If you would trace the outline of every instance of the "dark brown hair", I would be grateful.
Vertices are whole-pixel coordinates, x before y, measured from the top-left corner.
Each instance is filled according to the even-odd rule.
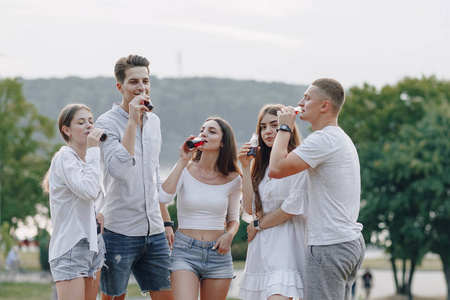
[[[205,120],[206,122],[211,120],[217,122],[221,129],[222,133],[222,146],[220,149],[219,156],[217,162],[217,167],[219,171],[226,176],[228,176],[230,172],[237,172],[241,175],[240,169],[238,168],[237,161],[237,151],[235,139],[233,130],[229,123],[223,119],[219,117],[210,117]],[[196,150],[196,154],[195,152],[192,159],[194,161],[199,161],[202,154],[202,150]]]
[[[328,97],[331,102],[332,107],[335,113],[339,113],[344,103],[345,99],[345,92],[341,84],[336,80],[328,78],[321,78],[316,80],[311,84],[319,88],[321,92],[324,96]]]
[[[130,68],[142,66],[146,68],[149,74],[149,62],[146,57],[131,54],[126,57],[123,57],[118,60],[115,65],[114,72],[117,82],[119,82],[123,84],[126,76],[126,70],[130,69]]]
[[[252,167],[251,172],[252,182],[255,198],[255,214],[259,219],[263,214],[263,209],[259,192],[259,185],[264,177],[267,168],[269,164],[270,156],[272,148],[267,146],[263,141],[261,135],[261,129],[260,125],[263,117],[267,114],[277,116],[277,111],[281,110],[285,106],[281,104],[268,104],[263,106],[259,114],[256,128],[256,132],[258,135],[258,140],[260,148],[255,157]],[[290,152],[296,148],[300,143],[300,138],[299,131],[295,123],[288,144],[288,152]]]

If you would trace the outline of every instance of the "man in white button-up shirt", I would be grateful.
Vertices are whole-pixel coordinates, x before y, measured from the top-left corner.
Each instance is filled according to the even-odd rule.
[[[98,118],[97,125],[104,129],[108,137],[101,145],[103,180],[105,192],[100,208],[105,217],[104,239],[106,247],[105,266],[102,271],[101,282],[102,299],[124,299],[131,270],[144,293],[149,292],[152,299],[172,299],[169,276],[170,252],[168,241],[172,244],[173,234],[172,228],[167,228],[166,235],[162,215],[166,221],[170,221],[166,206],[160,205],[157,199],[157,191],[161,184],[158,172],[161,143],[160,120],[151,110],[153,107],[150,100],[149,62],[146,58],[136,55],[129,55],[118,60],[115,67],[118,91],[122,94],[122,102],[113,104],[113,108]]]

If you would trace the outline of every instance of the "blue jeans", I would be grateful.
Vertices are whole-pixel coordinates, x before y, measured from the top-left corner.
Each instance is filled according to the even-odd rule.
[[[131,270],[143,294],[153,291],[170,290],[170,275],[169,271],[170,261],[170,251],[167,240],[164,233],[147,236],[141,236],[135,237],[122,235],[109,230],[105,228],[103,236],[106,248],[105,265],[102,270],[102,274],[100,282],[101,291],[110,297],[122,295],[126,293]]]
[[[219,254],[216,249],[211,249],[217,241],[207,242],[196,240],[178,231],[176,231],[171,258],[171,266],[170,271],[174,272],[178,270],[187,270],[196,274],[200,280],[210,278],[234,278],[231,250],[223,255]]]

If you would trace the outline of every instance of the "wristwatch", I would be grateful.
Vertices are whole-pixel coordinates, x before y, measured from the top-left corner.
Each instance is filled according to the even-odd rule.
[[[286,124],[282,124],[279,128],[278,130],[277,128],[277,132],[279,131],[283,131],[291,133],[292,132],[291,128],[287,125]]]
[[[257,219],[253,221],[253,226],[254,224],[255,229],[259,231],[263,229],[259,226],[259,219]]]
[[[174,226],[174,222],[172,221],[167,221],[169,222],[164,222],[164,227],[172,227],[173,229]]]

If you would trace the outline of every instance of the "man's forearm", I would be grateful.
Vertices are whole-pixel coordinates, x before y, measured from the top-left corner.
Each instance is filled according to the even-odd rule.
[[[122,142],[122,144],[131,156],[134,156],[135,146],[136,131],[137,125],[130,119],[127,124]]]
[[[290,137],[290,133],[280,131],[277,135],[275,139],[273,147],[271,152],[269,166],[269,175],[274,178],[279,178],[283,172],[285,167],[284,162],[288,153],[287,148],[289,141]]]

